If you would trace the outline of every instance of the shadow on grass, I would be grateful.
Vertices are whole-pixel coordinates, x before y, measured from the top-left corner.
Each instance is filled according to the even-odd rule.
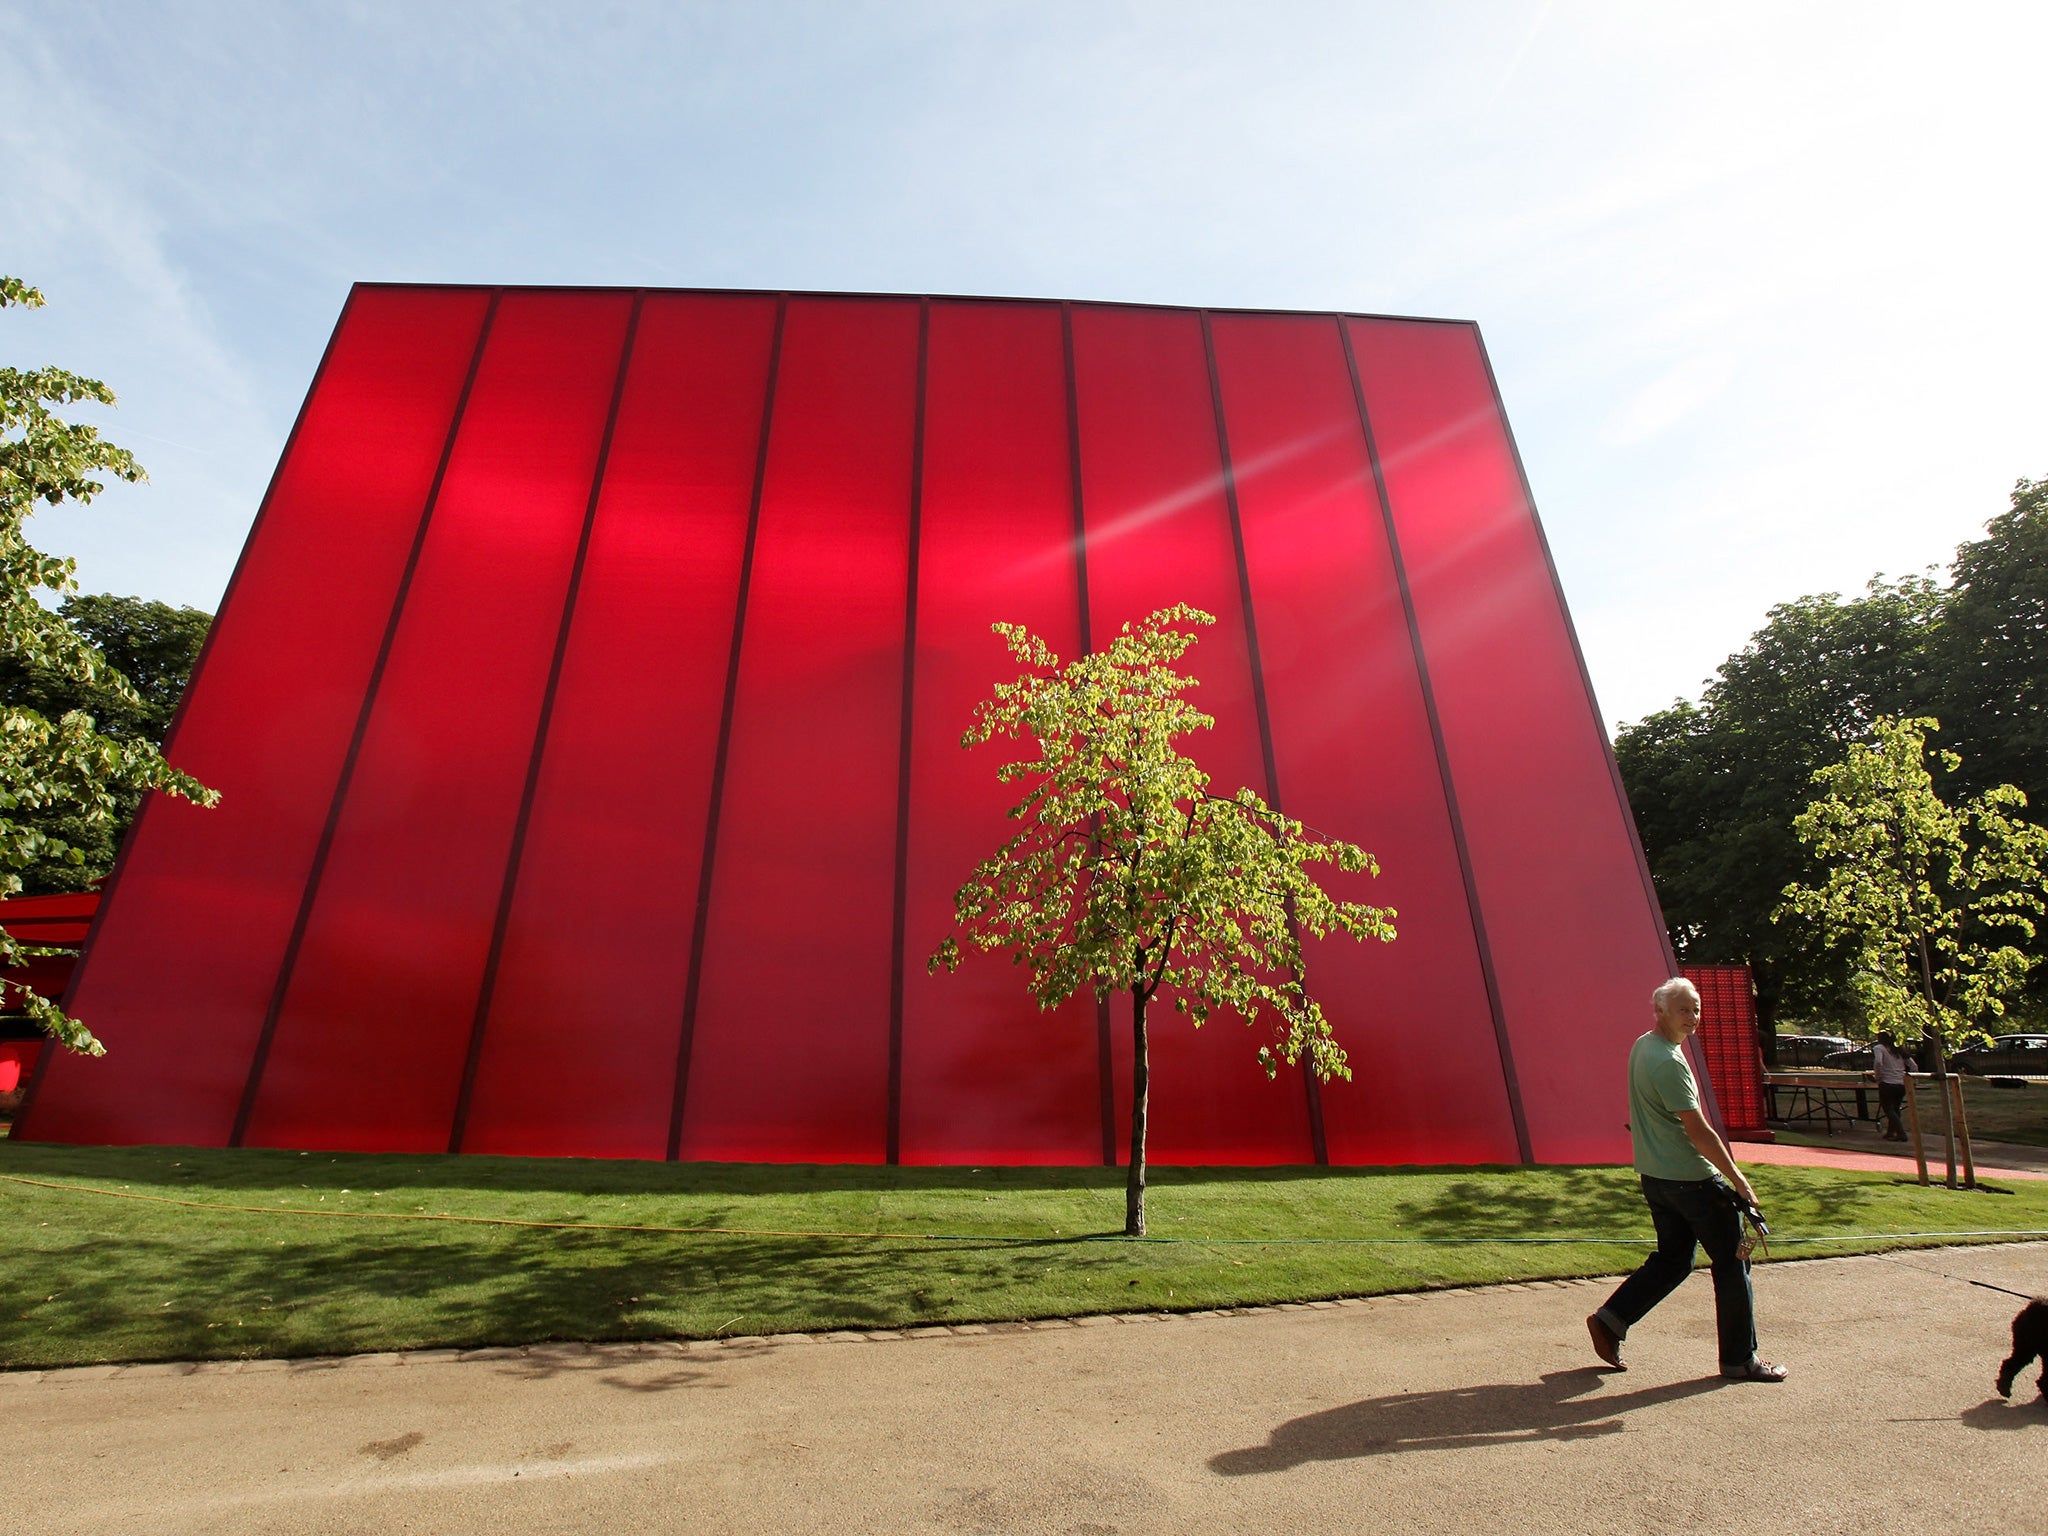
[[[1593,1438],[1624,1432],[1621,1415],[1714,1390],[1724,1385],[1717,1376],[1628,1392],[1585,1396],[1604,1380],[1595,1367],[1545,1373],[1537,1382],[1498,1384],[1372,1398],[1287,1421],[1273,1430],[1266,1445],[1222,1452],[1209,1460],[1212,1471],[1228,1477],[1285,1471],[1309,1463],[1428,1450],[1452,1450],[1491,1445]]]
[[[92,1341],[87,1359],[173,1359],[326,1354],[388,1349],[731,1336],[786,1329],[895,1327],[963,1311],[999,1316],[1030,1312],[1019,1270],[1057,1254],[1062,1271],[1121,1275],[1131,1260],[1110,1245],[971,1241],[918,1248],[879,1242],[723,1237],[679,1242],[643,1235],[470,1228],[454,1236],[356,1231],[344,1246],[283,1238],[260,1246],[228,1236],[148,1237],[102,1233],[44,1245],[27,1265],[0,1277],[0,1361],[18,1365],[78,1359],[78,1341]]]
[[[481,1154],[339,1152],[158,1146],[92,1147],[10,1140],[0,1143],[0,1172],[92,1183],[119,1182],[175,1193],[179,1186],[201,1185],[222,1190],[307,1186],[317,1190],[345,1187],[395,1189],[413,1187],[589,1196],[665,1194],[700,1196],[796,1195],[839,1192],[889,1194],[910,1184],[935,1192],[1078,1191],[1123,1192],[1125,1169],[1101,1166],[916,1166],[687,1162],[623,1159],[510,1157]],[[1355,1168],[1290,1165],[1259,1167],[1154,1165],[1148,1167],[1148,1183],[1154,1190],[1195,1183],[1275,1188],[1350,1179],[1370,1181],[1440,1170],[1411,1165]]]
[[[1535,1169],[1512,1184],[1473,1178],[1456,1178],[1424,1199],[1398,1201],[1393,1209],[1403,1229],[1425,1237],[1511,1237],[1563,1232],[1621,1233],[1647,1226],[1646,1209],[1636,1178],[1603,1168]]]
[[[474,1154],[407,1154],[156,1146],[86,1147],[9,1140],[0,1150],[0,1172],[91,1182],[115,1181],[174,1190],[184,1184],[228,1190],[306,1184],[317,1190],[344,1187],[464,1189],[604,1197],[670,1193],[718,1196],[894,1191],[911,1172],[925,1188],[964,1190],[1003,1186],[1043,1191],[1121,1187],[1122,1170],[1094,1167],[941,1167],[909,1169],[876,1165],[716,1163],[570,1158],[521,1158]]]
[[[1472,1239],[1574,1234],[1650,1235],[1650,1222],[1638,1180],[1633,1171],[1595,1166],[1525,1169],[1517,1179],[1451,1177],[1421,1198],[1399,1200],[1390,1208],[1403,1229],[1419,1237]],[[1775,1228],[1789,1232],[1853,1227],[1865,1213],[1885,1206],[1897,1181],[1865,1176],[1850,1181],[1835,1171],[1776,1166],[1748,1169]]]

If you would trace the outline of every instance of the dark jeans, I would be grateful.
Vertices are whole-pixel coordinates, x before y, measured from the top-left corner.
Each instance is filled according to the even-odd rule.
[[[1905,1139],[1906,1133],[1901,1114],[1907,1090],[1904,1084],[1879,1083],[1878,1094],[1880,1107],[1887,1121],[1887,1133],[1901,1139]]]
[[[1749,1265],[1738,1254],[1743,1225],[1728,1187],[1717,1178],[1694,1181],[1671,1181],[1643,1175],[1640,1182],[1653,1219],[1658,1246],[1638,1270],[1623,1282],[1596,1315],[1620,1338],[1689,1276],[1697,1245],[1706,1249],[1711,1265],[1716,1304],[1719,1357],[1722,1369],[1741,1369],[1756,1357],[1757,1345]]]

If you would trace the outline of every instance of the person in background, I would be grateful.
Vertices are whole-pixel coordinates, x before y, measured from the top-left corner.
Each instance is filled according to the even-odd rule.
[[[1697,1084],[1682,1047],[1700,1024],[1700,996],[1690,980],[1672,977],[1651,996],[1655,1027],[1635,1041],[1629,1056],[1629,1121],[1636,1168],[1653,1221],[1658,1247],[1586,1322],[1596,1355],[1612,1369],[1626,1370],[1619,1349],[1629,1330],[1689,1276],[1697,1246],[1705,1246],[1711,1263],[1721,1375],[1729,1380],[1780,1382],[1787,1370],[1758,1358],[1749,1265],[1742,1251],[1742,1206],[1755,1207],[1754,1192],[1701,1108]]]
[[[1908,1140],[1901,1113],[1908,1087],[1907,1075],[1915,1066],[1913,1059],[1898,1052],[1894,1033],[1881,1031],[1873,1045],[1873,1069],[1877,1080],[1879,1104],[1887,1123],[1883,1139],[1890,1141]]]

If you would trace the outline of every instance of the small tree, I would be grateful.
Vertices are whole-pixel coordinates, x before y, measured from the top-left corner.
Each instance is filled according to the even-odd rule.
[[[26,670],[91,688],[140,711],[145,703],[99,651],[42,602],[43,593],[61,597],[76,590],[73,560],[45,556],[27,541],[25,522],[40,506],[89,501],[104,488],[95,475],[106,473],[133,482],[145,477],[129,453],[104,441],[92,425],[66,421],[55,408],[82,402],[113,405],[115,396],[103,383],[53,368],[25,371],[0,366],[0,656]],[[0,897],[21,890],[21,869],[53,857],[81,863],[83,854],[44,828],[52,816],[70,815],[85,827],[97,827],[121,814],[125,803],[151,787],[211,806],[218,794],[168,766],[152,742],[101,734],[92,715],[73,708],[53,722],[35,709],[0,706]],[[104,1051],[89,1029],[66,1016],[56,1004],[15,983],[0,983],[0,1006],[32,1017],[64,1045],[93,1055]],[[41,292],[14,278],[0,277],[0,307],[41,307]],[[20,945],[0,930],[0,968],[44,951]]]
[[[1794,820],[1794,829],[1827,870],[1820,886],[1787,885],[1781,912],[1815,920],[1830,939],[1850,943],[1858,960],[1853,983],[1873,1027],[1895,1031],[1902,1041],[1924,1034],[1940,1049],[1984,1036],[1984,1024],[2001,1016],[2033,964],[2027,949],[2048,899],[2048,832],[2013,815],[2027,806],[2024,792],[2004,784],[1951,808],[1936,790],[1926,739],[1939,722],[1925,717],[1875,722],[1870,743],[1851,746],[1846,758],[1815,773],[1814,781],[1825,793]],[[1954,1180],[1953,1126],[1946,1095],[1942,1096],[1951,1185]],[[1957,753],[1935,750],[1931,758],[1945,775],[1960,766]]]
[[[1000,737],[1034,740],[1036,754],[1001,767],[999,779],[1027,786],[1009,815],[1024,828],[977,867],[954,901],[958,926],[968,941],[984,951],[1005,950],[1029,970],[1029,992],[1049,1011],[1084,987],[1131,997],[1134,1047],[1126,1234],[1143,1236],[1149,1077],[1147,1006],[1163,992],[1195,1028],[1225,1009],[1256,1025],[1263,1010],[1274,1015],[1269,1038],[1256,1053],[1268,1078],[1304,1057],[1320,1079],[1351,1076],[1328,1021],[1303,982],[1302,933],[1392,941],[1394,911],[1331,898],[1307,871],[1315,863],[1376,876],[1376,861],[1352,844],[1315,835],[1244,787],[1228,798],[1209,793],[1210,778],[1174,744],[1215,722],[1181,697],[1196,682],[1172,668],[1196,637],[1174,627],[1213,624],[1211,616],[1181,604],[1124,627],[1107,649],[1063,666],[1044,642],[1017,625],[993,625],[1027,672],[980,704],[963,749]],[[928,962],[933,972],[958,966],[958,940],[948,936]]]

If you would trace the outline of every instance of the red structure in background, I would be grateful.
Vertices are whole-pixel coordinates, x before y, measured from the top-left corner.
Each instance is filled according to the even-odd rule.
[[[46,1066],[20,1131],[37,1139],[749,1160],[1083,1163],[1120,1157],[1130,1052],[1123,1008],[1083,999],[1041,1016],[1000,957],[933,979],[922,960],[947,929],[953,887],[1006,833],[999,747],[960,752],[969,707],[1009,666],[990,621],[1023,621],[1068,657],[1157,607],[1186,600],[1218,616],[1190,657],[1218,729],[1191,745],[1210,772],[1380,856],[1371,899],[1400,909],[1397,944],[1320,946],[1308,963],[1358,1075],[1317,1092],[1298,1073],[1267,1083],[1239,1024],[1155,1031],[1153,1150],[1161,1162],[1581,1162],[1625,1159],[1623,1058],[1670,963],[1652,891],[1477,330],[1468,323],[1030,301],[375,285],[353,290],[263,506],[168,749],[175,763],[224,792],[217,812],[157,799],[144,809],[71,1003],[110,1053]]]
[[[1716,1090],[1729,1139],[1763,1142],[1775,1140],[1766,1123],[1768,1108],[1758,1036],[1753,977],[1747,965],[1687,965],[1680,973],[1694,983],[1701,996],[1701,1025],[1696,1039]]]
[[[12,1013],[13,993],[8,989],[19,987],[46,998],[60,999],[68,989],[78,963],[76,951],[84,942],[101,899],[99,891],[0,899],[0,926],[20,944],[64,949],[72,952],[29,956],[20,965],[0,969],[0,1014]],[[0,1017],[0,1095],[13,1094],[30,1074],[45,1044],[40,1029],[23,1017]]]

